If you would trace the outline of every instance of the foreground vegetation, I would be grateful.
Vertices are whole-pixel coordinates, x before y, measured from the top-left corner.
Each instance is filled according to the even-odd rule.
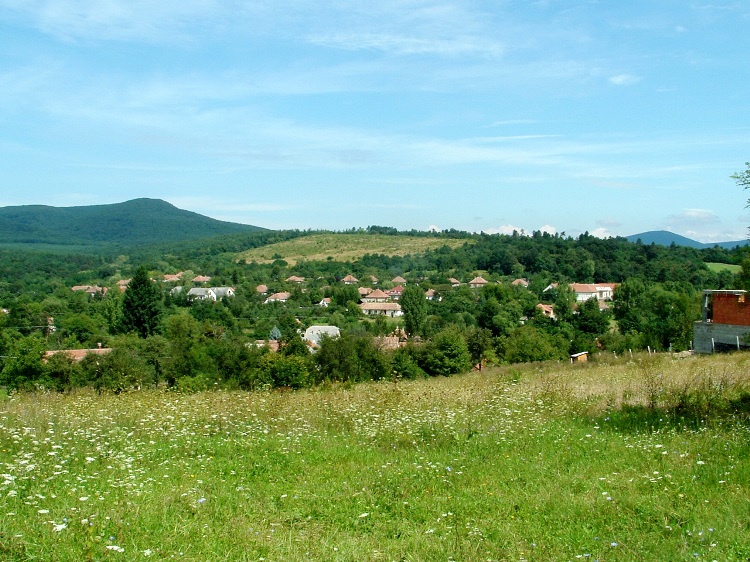
[[[259,392],[222,391],[185,394],[159,389],[113,395],[81,390],[63,394],[13,394],[0,399],[0,560],[103,560],[107,559],[270,560],[742,560],[748,559],[750,456],[748,355],[683,358],[639,356],[616,359],[607,353],[594,364],[576,366],[556,363],[490,369],[465,375],[409,381],[322,385],[310,390]]]

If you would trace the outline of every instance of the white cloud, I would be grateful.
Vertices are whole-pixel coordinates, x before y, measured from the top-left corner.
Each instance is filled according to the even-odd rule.
[[[478,54],[495,57],[502,56],[505,47],[495,42],[478,38],[466,37],[449,38],[417,37],[384,33],[380,34],[370,33],[338,33],[331,35],[310,36],[309,41],[314,44],[333,47],[348,50],[373,50],[402,55],[410,55],[433,54],[445,56],[457,56],[471,54]]]
[[[515,232],[521,234],[525,234],[524,230],[520,227],[510,224],[504,225],[494,228],[485,229],[481,230],[487,234],[500,234],[511,235]]]
[[[553,226],[546,224],[542,226],[538,228],[538,230],[545,233],[551,234],[553,235],[557,233],[557,229]]]
[[[640,77],[628,74],[620,74],[618,75],[612,76],[609,78],[609,82],[614,85],[619,86],[632,85],[640,82],[642,78]]]
[[[611,233],[608,229],[603,227],[599,227],[589,232],[589,234],[598,238],[603,238],[601,239],[612,237]]]
[[[722,221],[713,211],[704,209],[684,209],[681,213],[668,216],[665,222],[671,227],[676,228],[680,228],[684,230],[718,224]]]

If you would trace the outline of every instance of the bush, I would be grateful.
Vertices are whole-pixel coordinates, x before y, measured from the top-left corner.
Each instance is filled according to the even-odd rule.
[[[471,369],[472,364],[466,341],[463,334],[458,328],[451,326],[438,333],[432,341],[426,345],[420,366],[430,375],[441,375],[445,376],[465,372]]]

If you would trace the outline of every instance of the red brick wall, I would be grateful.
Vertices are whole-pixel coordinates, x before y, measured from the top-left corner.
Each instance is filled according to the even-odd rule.
[[[740,302],[741,295],[721,294],[713,294],[713,317],[712,319],[714,323],[750,326],[750,295],[744,295],[745,302]]]

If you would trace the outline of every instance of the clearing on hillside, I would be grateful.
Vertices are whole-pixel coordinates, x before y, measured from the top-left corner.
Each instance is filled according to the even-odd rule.
[[[294,265],[301,260],[310,261],[332,259],[339,261],[354,261],[368,254],[384,254],[390,256],[416,254],[446,246],[454,249],[465,243],[473,243],[469,240],[412,236],[394,236],[378,234],[352,233],[328,233],[326,234],[315,234],[277,243],[243,252],[238,255],[238,261],[262,263],[271,263],[280,257],[290,265]]]

